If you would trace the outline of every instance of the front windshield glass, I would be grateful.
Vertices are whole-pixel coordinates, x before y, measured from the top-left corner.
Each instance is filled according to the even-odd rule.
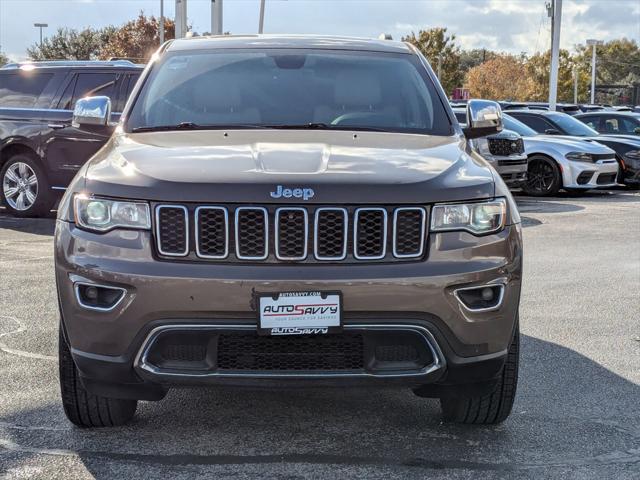
[[[552,121],[560,127],[560,129],[568,135],[575,136],[597,136],[599,133],[573,117],[567,114],[559,113],[551,113],[547,115]]]
[[[505,129],[511,130],[516,132],[524,137],[529,137],[534,136],[539,134],[534,130],[520,121],[508,115],[503,113],[503,124]]]
[[[186,128],[239,128],[285,126],[308,128],[366,129],[444,135],[452,134],[451,123],[431,81],[415,55],[328,50],[260,50],[182,51],[169,53],[154,66],[131,110],[126,126],[127,131],[138,131],[156,127],[181,125]]]

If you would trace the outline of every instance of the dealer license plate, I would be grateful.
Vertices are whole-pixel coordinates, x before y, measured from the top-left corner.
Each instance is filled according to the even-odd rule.
[[[334,333],[341,330],[342,322],[342,301],[340,292],[285,292],[281,293],[259,294],[259,318],[258,333],[264,335],[297,335]]]

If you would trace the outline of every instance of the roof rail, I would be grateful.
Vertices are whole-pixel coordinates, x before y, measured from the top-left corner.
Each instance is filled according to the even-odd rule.
[[[58,67],[101,66],[112,66],[133,67],[138,65],[127,59],[118,59],[116,60],[56,60],[36,61],[16,62],[7,64],[0,68],[1,69],[30,69],[46,67]]]

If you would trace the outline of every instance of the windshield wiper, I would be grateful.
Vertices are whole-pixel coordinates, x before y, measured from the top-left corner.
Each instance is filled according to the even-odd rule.
[[[136,127],[132,129],[133,133],[147,132],[162,131],[181,130],[196,129],[200,126],[193,122],[180,122],[182,123],[171,125],[150,126],[140,127]]]
[[[136,127],[131,130],[132,133],[185,130],[214,130],[227,129],[231,130],[236,129],[284,129],[299,130],[304,129],[335,130],[368,131],[383,132],[389,131],[381,128],[361,126],[337,125],[315,122],[300,124],[231,124],[209,125],[203,125],[192,122],[183,122],[173,125],[165,125]]]
[[[230,129],[228,130],[237,129],[263,129],[268,127],[256,124],[247,124],[205,125],[197,124],[193,122],[180,122],[182,123],[171,125],[150,126],[136,127],[131,130],[134,133],[181,130],[217,130]]]
[[[311,129],[342,130],[365,131],[373,131],[382,132],[387,131],[381,128],[361,126],[337,125],[318,122],[309,122],[311,123],[299,124],[284,124],[264,125],[265,128],[280,129]]]

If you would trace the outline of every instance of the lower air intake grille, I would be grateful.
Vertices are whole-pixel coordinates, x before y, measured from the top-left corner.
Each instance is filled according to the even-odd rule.
[[[364,368],[364,343],[362,335],[345,333],[339,335],[280,337],[261,337],[254,334],[234,333],[224,333],[219,336],[217,361],[219,370],[282,371],[306,371],[359,370]]]
[[[597,184],[601,185],[603,184],[607,184],[615,182],[616,177],[617,173],[608,173],[604,174],[600,174],[597,179]]]

